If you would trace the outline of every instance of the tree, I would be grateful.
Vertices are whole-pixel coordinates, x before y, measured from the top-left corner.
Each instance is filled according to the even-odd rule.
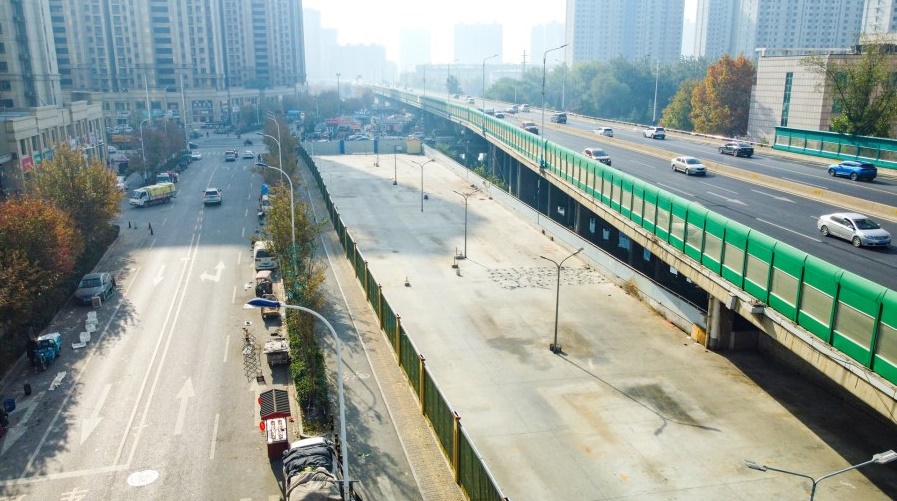
[[[673,97],[671,102],[662,112],[661,124],[666,127],[674,129],[690,131],[694,129],[690,116],[692,112],[691,98],[695,88],[698,84],[700,80],[689,80],[683,81],[677,92]]]
[[[746,134],[747,128],[751,91],[754,75],[753,64],[742,54],[735,59],[725,54],[721,59],[708,68],[704,79],[698,83],[691,96],[692,112],[690,116],[696,132],[733,136]]]
[[[897,59],[894,55],[894,46],[873,39],[872,43],[862,44],[862,54],[858,57],[826,56],[810,56],[801,60],[801,65],[809,71],[819,76],[821,80],[816,86],[817,93],[828,91],[832,96],[834,112],[830,126],[832,131],[853,135],[889,138],[894,136],[892,125],[897,119],[897,87],[894,76],[897,72]]]
[[[32,186],[35,197],[52,203],[64,212],[70,215],[79,234],[83,236],[86,245],[102,240],[106,230],[118,212],[123,195],[118,188],[115,173],[104,166],[96,157],[89,163],[80,152],[62,143],[55,151],[52,160],[42,164],[36,172]]]
[[[39,318],[55,310],[56,302],[69,291],[64,285],[68,281],[83,248],[82,240],[76,233],[71,217],[48,201],[30,197],[22,197],[0,204],[0,284],[0,318],[5,319],[6,326],[15,329],[31,322],[37,323],[48,318]]]

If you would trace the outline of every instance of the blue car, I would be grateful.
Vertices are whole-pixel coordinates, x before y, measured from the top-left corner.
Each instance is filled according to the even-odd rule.
[[[872,164],[867,162],[849,161],[844,161],[837,164],[830,165],[828,168],[828,175],[833,176],[848,177],[852,180],[863,180],[872,181],[877,175],[877,168]]]

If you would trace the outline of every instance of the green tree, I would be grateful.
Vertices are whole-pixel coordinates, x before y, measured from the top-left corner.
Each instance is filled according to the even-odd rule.
[[[897,86],[894,81],[897,70],[897,60],[893,53],[893,46],[874,39],[872,42],[862,45],[862,54],[858,56],[810,56],[801,60],[801,65],[809,71],[819,76],[820,80],[816,85],[816,91],[822,93],[827,89],[832,96],[834,112],[830,126],[832,131],[853,135],[889,138],[893,137],[893,124],[897,119]]]
[[[46,315],[69,290],[65,286],[83,249],[83,244],[69,215],[49,201],[31,197],[23,197],[0,204],[0,284],[0,318],[5,319],[5,327],[15,329],[29,323],[39,323]]]
[[[79,234],[83,236],[86,246],[104,239],[105,231],[118,212],[123,195],[117,187],[117,181],[115,173],[103,165],[97,158],[89,163],[79,151],[62,144],[56,148],[52,160],[44,163],[36,172],[32,185],[35,197],[52,203],[71,217]]]
[[[700,80],[687,80],[682,82],[677,92],[673,97],[671,102],[663,111],[661,121],[662,125],[669,128],[689,131],[693,130],[693,125],[690,116],[692,112],[691,97],[695,88],[698,84]]]
[[[696,85],[691,97],[692,112],[690,116],[696,132],[730,136],[743,135],[747,129],[751,89],[754,76],[754,69],[752,63],[743,54],[734,59],[728,55],[724,55],[720,60],[710,66],[707,70],[705,78]]]

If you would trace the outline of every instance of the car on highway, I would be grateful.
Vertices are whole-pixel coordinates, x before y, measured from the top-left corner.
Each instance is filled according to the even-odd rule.
[[[823,236],[834,236],[851,242],[855,247],[870,246],[886,247],[891,243],[891,235],[876,222],[861,214],[855,213],[834,213],[820,216],[817,222],[817,227]]]
[[[245,159],[252,159],[256,158],[256,157],[255,153],[251,150],[244,150],[242,154],[242,158]]]
[[[495,111],[494,116],[496,117],[494,118],[504,119],[505,117],[505,113],[501,111]]]
[[[193,161],[197,161],[202,159],[203,157],[202,153],[194,152],[193,151],[190,155],[191,160]]]
[[[473,97],[469,97],[466,99],[466,103],[469,104],[475,104],[475,99]]]
[[[204,205],[216,204],[220,205],[222,201],[222,197],[220,189],[213,187],[209,187],[204,190],[202,197],[202,201]]]
[[[607,137],[614,137],[613,133],[613,129],[610,127],[600,127],[596,129],[595,128],[594,132],[599,135],[601,135]]]
[[[521,121],[520,126],[523,129],[534,134],[538,135],[539,131],[538,127],[534,122],[530,121]]]
[[[688,175],[706,175],[706,166],[697,158],[689,156],[681,156],[674,158],[671,162],[671,167],[674,172],[681,171]]]
[[[665,139],[665,129],[662,127],[651,126],[644,129],[643,134],[644,137],[654,139],[661,139],[661,140]]]
[[[584,149],[582,153],[587,157],[598,161],[611,167],[611,159],[607,153],[602,149],[598,147],[590,147]]]
[[[514,105],[507,107],[504,109],[504,113],[509,114],[516,114],[518,111],[518,107],[517,105]]]
[[[731,141],[733,142],[728,142],[718,148],[719,154],[730,154],[736,157],[744,156],[750,158],[754,153],[754,148],[750,143],[739,141]]]
[[[109,272],[98,272],[84,275],[79,283],[74,295],[78,301],[84,304],[88,304],[92,302],[92,297],[99,297],[103,300],[108,299],[114,291],[116,287],[115,280]]]
[[[550,117],[550,122],[562,124],[566,124],[567,122],[567,117],[566,113],[560,112],[558,113],[553,113]]]
[[[518,107],[518,111],[521,112],[530,112],[530,105],[526,104],[520,104]]]
[[[225,151],[225,161],[236,161],[237,157],[237,153],[236,150],[231,149]]]
[[[868,162],[850,161],[843,161],[837,164],[830,165],[827,171],[830,176],[847,177],[854,181],[863,180],[872,181],[877,175],[877,168],[872,164]]]
[[[188,148],[191,149],[195,149],[199,148],[199,145],[196,143],[192,142],[188,142]]]
[[[495,113],[495,109],[491,107],[487,107],[482,110],[485,114],[490,115],[494,115]]]

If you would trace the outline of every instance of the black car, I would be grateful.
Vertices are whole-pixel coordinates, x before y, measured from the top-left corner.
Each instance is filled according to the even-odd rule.
[[[718,150],[720,154],[730,154],[737,157],[742,156],[750,158],[754,153],[754,147],[749,143],[738,141],[732,141],[734,142],[729,142],[719,147]]]
[[[188,148],[191,149],[195,149],[199,148],[199,145],[196,143],[192,142],[188,142]]]
[[[566,124],[567,122],[567,117],[566,113],[553,113],[550,118],[550,121],[556,123],[562,124]]]

